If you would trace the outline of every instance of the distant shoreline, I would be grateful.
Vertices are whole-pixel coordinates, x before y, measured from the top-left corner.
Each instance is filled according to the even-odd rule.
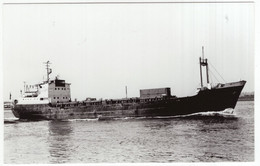
[[[240,96],[238,100],[239,101],[254,101],[254,95],[243,95],[245,96]]]

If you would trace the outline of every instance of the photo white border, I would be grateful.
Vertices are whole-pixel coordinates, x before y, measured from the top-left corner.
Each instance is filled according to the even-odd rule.
[[[259,72],[260,70],[260,14],[259,9],[260,11],[260,1],[250,1],[228,0],[210,0],[206,1],[204,0],[200,1],[192,0],[132,0],[134,1],[128,0],[97,0],[99,1],[91,0],[79,0],[81,1],[75,0],[76,1],[70,0],[1,0],[0,25],[1,23],[0,32],[0,39],[1,37],[0,46],[0,51],[1,49],[0,58],[0,100],[0,109],[1,113],[0,114],[1,124],[2,124],[0,137],[1,141],[0,159],[0,163],[4,164],[4,152],[3,147],[4,149],[4,123],[3,118],[4,120],[3,101],[3,41],[3,8],[6,3],[39,3],[43,2],[45,3],[52,2],[56,3],[56,2],[60,3],[77,2],[127,2],[131,1],[140,2],[162,2],[186,2],[184,3],[191,2],[249,2],[253,2],[255,6],[255,42],[254,46],[255,52],[254,50],[255,64],[254,76],[255,80],[255,105],[254,109],[255,115],[254,120],[255,118],[255,153],[254,157],[255,161],[253,162],[222,162],[208,163],[204,162],[188,163],[143,163],[126,164],[128,163],[112,163],[92,164],[88,163],[84,164],[75,164],[78,165],[96,165],[94,166],[103,165],[123,165],[127,166],[132,165],[153,166],[164,165],[162,166],[173,165],[186,165],[190,166],[199,165],[228,165],[241,166],[248,165],[253,166],[260,165],[259,150],[260,145],[259,142],[260,139],[259,132],[260,121],[257,119],[260,118],[259,107],[260,109],[259,100],[260,84],[259,86],[260,76]],[[45,164],[43,166],[50,165],[54,165],[52,164]],[[27,164],[18,164],[22,166]],[[6,165],[15,165],[13,164],[5,164]],[[72,165],[70,164],[61,164],[64,165]],[[36,164],[38,165],[42,165],[44,164]]]

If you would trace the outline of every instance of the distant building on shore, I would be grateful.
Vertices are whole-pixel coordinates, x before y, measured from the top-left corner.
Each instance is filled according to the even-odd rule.
[[[11,109],[12,106],[12,102],[10,101],[5,101],[4,104],[4,109]]]

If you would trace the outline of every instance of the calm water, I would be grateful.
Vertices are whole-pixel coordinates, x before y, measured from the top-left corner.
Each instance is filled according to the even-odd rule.
[[[148,119],[122,119],[106,121],[88,120],[54,121],[23,122],[9,123],[4,123],[4,163],[8,164],[19,163],[70,163],[117,162],[212,162],[235,161],[254,161],[254,101],[242,101],[237,104],[234,115],[223,113],[205,113],[183,117]],[[10,112],[5,110],[5,121],[14,121]]]

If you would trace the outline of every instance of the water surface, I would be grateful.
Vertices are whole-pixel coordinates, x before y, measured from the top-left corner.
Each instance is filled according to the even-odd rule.
[[[131,118],[119,119],[106,121],[90,120],[47,121],[25,122],[15,120],[9,110],[5,112],[4,137],[4,163],[8,164],[23,163],[21,164],[38,163],[96,163],[104,162],[108,163],[115,162],[212,162],[239,161],[254,161],[254,101],[239,101],[233,115],[225,113],[216,113],[212,112],[179,117],[163,118],[139,118],[135,119]]]

